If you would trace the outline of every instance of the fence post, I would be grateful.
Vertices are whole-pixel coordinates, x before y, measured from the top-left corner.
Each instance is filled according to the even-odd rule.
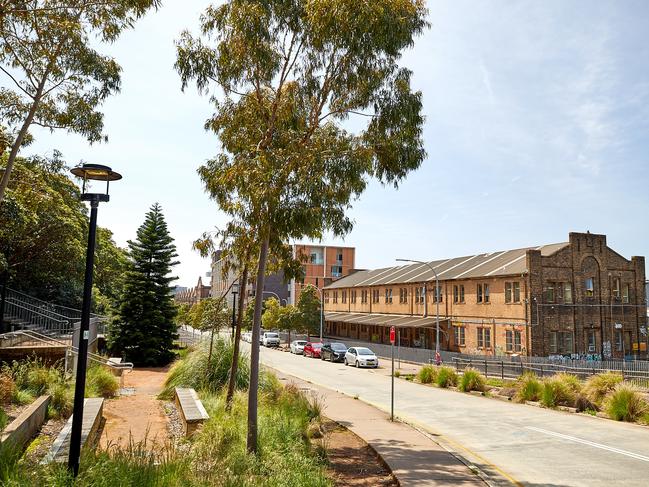
[[[520,364],[520,375],[523,375],[523,363],[521,359]]]
[[[540,367],[541,376],[543,379],[544,375],[544,372],[543,365],[541,362]]]
[[[505,361],[501,360],[501,379],[504,380],[504,362]]]
[[[469,358],[469,367],[472,367],[472,360],[473,359]]]
[[[489,376],[488,375],[488,363],[486,359],[485,360],[485,377]]]

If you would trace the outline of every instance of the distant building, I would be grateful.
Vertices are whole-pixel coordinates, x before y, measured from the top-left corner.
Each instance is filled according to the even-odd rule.
[[[645,288],[645,257],[632,257],[629,261],[607,246],[606,236],[587,233],[570,233],[568,242],[447,259],[432,262],[356,272],[324,287],[325,331],[331,336],[348,337],[380,343],[389,343],[390,326],[400,328],[401,346],[435,348],[436,308],[439,304],[440,349],[482,355],[592,356],[620,358],[624,355],[647,358],[647,299]],[[431,266],[439,276],[439,289],[435,290],[435,277]]]
[[[210,285],[204,285],[200,276],[197,284],[195,287],[187,288],[182,288],[174,293],[174,299],[176,303],[193,305],[210,296]]]

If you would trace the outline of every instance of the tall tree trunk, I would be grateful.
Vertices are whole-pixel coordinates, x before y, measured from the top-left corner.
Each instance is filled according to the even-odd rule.
[[[252,336],[249,394],[248,399],[248,417],[247,452],[257,454],[258,405],[259,365],[259,359],[260,349],[259,340],[263,300],[263,293],[266,263],[268,254],[269,244],[269,238],[267,234],[263,237],[262,245],[260,251],[256,284],[255,305],[254,312]]]
[[[238,369],[240,341],[242,321],[244,310],[246,285],[248,278],[248,268],[246,264],[243,270],[239,285],[238,314],[236,322],[236,328],[233,346],[233,355],[226,399],[226,411],[230,411],[236,384],[236,380]]]

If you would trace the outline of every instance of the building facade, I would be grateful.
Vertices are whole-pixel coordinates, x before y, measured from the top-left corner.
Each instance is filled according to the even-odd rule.
[[[294,279],[290,281],[288,287],[289,303],[297,304],[301,290],[307,285],[313,285],[321,291],[328,284],[352,273],[355,267],[355,248],[351,247],[313,245],[305,244],[294,244],[293,249],[294,257],[304,262],[303,267],[304,280],[300,282]]]
[[[647,301],[645,293],[645,265],[643,257],[624,258],[606,245],[606,236],[587,233],[571,233],[567,242],[373,270],[356,272],[325,287],[324,298],[326,333],[333,336],[348,337],[380,343],[389,343],[390,326],[399,328],[402,346],[435,348],[437,315],[440,323],[440,349],[465,353],[487,355],[584,356],[620,358],[624,355],[647,358]],[[439,289],[435,285],[435,272],[439,279]]]
[[[193,305],[210,296],[211,287],[208,285],[204,285],[202,281],[202,277],[199,277],[197,285],[195,287],[185,288],[179,288],[174,294],[174,299],[176,303]]]

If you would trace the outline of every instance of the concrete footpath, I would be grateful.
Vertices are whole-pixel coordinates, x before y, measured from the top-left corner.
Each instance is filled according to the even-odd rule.
[[[308,391],[320,398],[324,405],[323,414],[347,428],[367,442],[382,458],[403,487],[410,486],[445,486],[449,485],[486,487],[486,483],[464,463],[429,437],[412,427],[399,421],[391,422],[388,414],[359,400],[275,370],[281,381],[292,382],[298,387]]]

